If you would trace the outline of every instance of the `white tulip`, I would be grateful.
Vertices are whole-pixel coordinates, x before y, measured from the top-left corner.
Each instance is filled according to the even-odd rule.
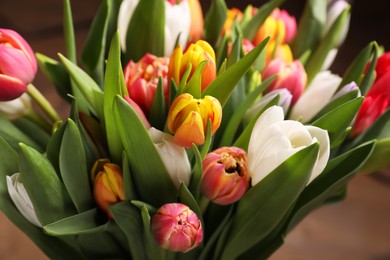
[[[148,131],[157,150],[174,184],[178,188],[181,183],[188,185],[190,180],[191,174],[191,166],[186,152],[184,147],[176,145],[172,140],[173,138],[171,135],[158,130],[152,127]]]
[[[18,98],[10,101],[0,102],[0,115],[4,115],[7,119],[12,120],[16,119],[24,115],[30,110],[31,106],[31,100],[30,96],[26,93],[25,93]]]
[[[323,171],[329,158],[330,150],[329,138],[327,131],[313,126],[304,126],[301,122],[290,120],[284,120],[283,108],[277,106],[273,106],[266,110],[259,118],[255,125],[250,138],[248,149],[248,166],[252,179],[252,186],[258,183],[287,159],[297,152],[318,141],[320,147],[317,159],[312,171],[308,184]]]
[[[341,82],[342,78],[337,75],[333,74],[329,71],[322,71],[316,75],[308,87],[302,95],[298,100],[292,109],[291,114],[289,118],[295,120],[300,120],[303,124],[309,121],[328,104],[331,100],[338,87]]]
[[[176,40],[180,34],[180,38],[179,42],[182,46],[186,45],[189,34],[191,21],[191,17],[190,6],[188,0],[183,0],[178,4],[172,5],[169,1],[165,1],[165,32],[164,30],[165,38],[165,56],[169,57],[175,46]],[[124,53],[126,50],[126,37],[129,24],[134,11],[138,4],[140,0],[123,0],[119,10],[118,19],[118,25],[121,41],[121,46]]]
[[[38,219],[35,212],[33,205],[29,196],[23,184],[20,180],[20,173],[16,173],[11,176],[6,176],[7,186],[9,195],[16,207],[19,211],[29,222],[38,227],[42,227],[42,225]]]

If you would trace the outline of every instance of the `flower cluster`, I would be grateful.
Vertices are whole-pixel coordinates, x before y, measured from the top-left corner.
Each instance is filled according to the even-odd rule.
[[[264,6],[228,9],[224,1],[213,0],[204,20],[199,0],[125,0],[116,6],[110,1],[104,2],[91,28],[79,66],[71,48],[57,60],[33,52],[26,41],[16,31],[0,28],[0,156],[5,159],[0,163],[0,186],[9,190],[0,196],[0,209],[39,245],[48,256],[55,258],[108,258],[163,259],[166,255],[174,259],[176,252],[185,253],[188,259],[208,259],[267,258],[286,234],[307,214],[330,199],[335,200],[339,191],[357,171],[373,171],[386,166],[380,158],[388,156],[390,108],[390,54],[381,54],[375,41],[364,48],[342,77],[332,73],[329,68],[348,29],[350,6],[346,1],[307,1],[305,10],[299,22],[279,5],[284,1],[272,0]],[[60,118],[50,104],[32,84],[38,66],[37,57],[40,68],[61,94],[65,94],[72,110],[66,119]],[[65,28],[72,32],[71,13],[66,11]],[[65,10],[71,10],[69,1],[65,1]],[[31,101],[40,107],[37,112]]]

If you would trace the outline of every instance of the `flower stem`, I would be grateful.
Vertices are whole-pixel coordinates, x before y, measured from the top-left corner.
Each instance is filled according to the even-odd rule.
[[[210,201],[210,200],[203,196],[202,196],[199,201],[199,207],[202,214],[204,214],[207,208]]]
[[[29,84],[27,87],[27,92],[30,96],[39,106],[52,122],[54,123],[61,120],[60,116],[59,116],[55,110],[49,102],[33,84]]]
[[[30,109],[26,115],[24,116],[27,118],[33,122],[34,122],[48,133],[51,134],[52,128],[52,126],[45,120],[34,111],[35,110]]]

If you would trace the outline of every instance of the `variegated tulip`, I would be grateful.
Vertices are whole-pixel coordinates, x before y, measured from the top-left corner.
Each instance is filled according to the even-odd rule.
[[[170,203],[164,205],[158,209],[156,213],[151,220],[151,229],[156,241],[162,248],[177,252],[187,252],[197,247],[203,241],[203,231],[202,224],[197,215],[186,205],[179,203]]]
[[[36,214],[31,200],[20,178],[20,173],[16,173],[11,176],[6,176],[6,180],[8,192],[11,199],[18,210],[29,222],[38,227],[42,227],[42,225],[38,219]]]
[[[291,104],[294,105],[301,95],[306,85],[307,79],[307,75],[303,66],[301,62],[298,59],[291,63],[287,63],[281,59],[274,59],[264,69],[262,74],[264,79],[266,79],[274,75],[278,75],[275,79],[269,86],[266,91],[272,91],[272,90],[285,88],[289,90],[293,97]]]
[[[216,64],[215,53],[213,49],[210,44],[202,40],[200,40],[195,43],[190,45],[184,53],[181,46],[178,46],[173,52],[170,59],[169,66],[168,77],[174,80],[177,86],[179,86],[183,76],[187,69],[190,63],[191,65],[191,71],[186,83],[190,80],[195,70],[200,63],[204,61],[207,61],[202,73],[201,80],[201,91],[205,90],[216,77]]]
[[[247,156],[245,151],[240,148],[234,147],[221,147],[206,155],[203,161],[203,173],[200,185],[203,195],[216,204],[225,205],[231,204],[239,200],[245,193],[249,186],[249,181],[250,177],[247,168]]]
[[[108,209],[109,206],[117,203],[124,200],[123,179],[121,168],[118,165],[111,163],[106,159],[101,159],[96,161],[93,167],[91,172],[92,176],[92,180],[94,184],[94,195],[95,201],[99,208],[103,210],[111,218],[111,214]]]
[[[26,92],[19,97],[13,100],[9,101],[0,102],[0,115],[2,115],[11,120],[13,120],[21,117],[29,112],[31,108],[31,99],[30,97]]]
[[[186,147],[191,147],[193,143],[197,145],[202,145],[205,141],[205,135],[207,130],[207,126],[209,119],[211,122],[211,131],[212,135],[216,132],[220,125],[222,118],[222,108],[220,102],[215,98],[210,96],[206,96],[202,99],[194,99],[193,96],[187,93],[183,93],[176,98],[173,102],[168,113],[167,126],[170,132],[174,134],[173,141],[177,144]]]
[[[125,81],[131,99],[135,101],[139,105],[146,115],[148,115],[152,106],[154,99],[159,80],[160,77],[162,81],[164,96],[167,103],[169,94],[168,81],[168,69],[169,59],[164,57],[157,57],[149,53],[136,63],[130,61],[126,66],[124,71]]]
[[[27,91],[27,85],[32,82],[37,71],[37,61],[31,48],[27,42],[16,32],[12,30],[0,28],[0,101],[8,101],[17,98]]]
[[[158,130],[152,127],[148,131],[155,146],[175,186],[179,188],[180,184],[183,183],[188,186],[190,180],[191,174],[191,166],[186,152],[184,147],[178,145],[173,142],[173,138],[171,135]]]
[[[323,171],[327,164],[330,153],[330,143],[327,131],[317,127],[311,126],[304,126],[301,122],[290,120],[284,120],[284,116],[283,109],[278,106],[274,106],[267,109],[258,119],[253,129],[250,139],[248,149],[248,166],[252,179],[253,186],[258,183],[287,159],[297,152],[314,143],[318,142],[320,146],[319,153],[308,182],[309,183],[313,180]]]

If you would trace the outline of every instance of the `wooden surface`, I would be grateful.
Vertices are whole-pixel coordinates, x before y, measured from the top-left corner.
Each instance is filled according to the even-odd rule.
[[[390,168],[388,170],[368,176],[358,175],[351,182],[346,200],[341,203],[323,207],[312,213],[287,236],[285,243],[271,259],[275,260],[286,259],[390,259]],[[0,27],[11,28],[20,32],[30,43],[34,50],[55,58],[58,51],[64,53],[64,47],[61,29],[62,19],[62,0],[0,0]],[[369,1],[369,8],[359,7],[353,19],[349,41],[341,50],[343,55],[336,65],[336,71],[342,71],[364,45],[373,39],[373,32],[378,33],[378,28],[390,28],[390,19],[384,10],[389,10],[389,1]],[[37,247],[0,212],[0,259],[47,259]],[[72,1],[76,28],[77,46],[81,50],[90,21],[97,9],[99,0],[86,0],[82,1]],[[34,81],[35,85],[48,95],[62,115],[66,116],[69,109],[51,88],[47,80],[39,73]],[[378,34],[382,44],[390,48],[387,29],[387,33]],[[356,1],[356,5],[362,5],[365,1]],[[366,13],[370,18],[364,18]]]

